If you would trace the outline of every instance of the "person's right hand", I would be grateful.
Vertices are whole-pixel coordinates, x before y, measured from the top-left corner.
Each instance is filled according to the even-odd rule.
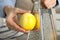
[[[13,9],[9,7],[5,7],[5,11],[7,15],[6,19],[6,23],[8,27],[8,28],[16,30],[20,32],[28,33],[28,31],[24,30],[22,27],[17,24],[17,14],[22,14],[26,12],[28,12],[28,11],[17,8],[15,8]]]
[[[45,9],[49,9],[55,7],[56,3],[56,0],[41,0],[42,7],[47,8]]]

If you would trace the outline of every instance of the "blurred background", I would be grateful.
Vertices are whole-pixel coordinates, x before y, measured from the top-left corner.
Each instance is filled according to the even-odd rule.
[[[60,8],[59,5],[56,9],[56,25],[57,35],[57,39],[60,40]]]

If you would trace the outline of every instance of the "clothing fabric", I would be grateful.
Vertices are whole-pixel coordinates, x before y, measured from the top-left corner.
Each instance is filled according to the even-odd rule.
[[[8,28],[5,23],[5,13],[3,12],[3,8],[7,5],[12,6],[10,7],[15,7],[16,0],[0,0],[0,38],[10,38],[19,36],[23,34],[23,33],[12,30],[8,29]],[[58,0],[58,1],[60,5],[60,0]]]
[[[12,30],[8,29],[8,27],[6,27],[5,18],[5,13],[3,12],[3,8],[8,5],[12,7],[15,7],[16,0],[0,0],[0,38],[10,38],[22,35],[23,33]]]

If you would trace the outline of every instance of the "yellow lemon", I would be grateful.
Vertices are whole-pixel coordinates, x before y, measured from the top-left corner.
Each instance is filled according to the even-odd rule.
[[[35,16],[30,13],[24,13],[24,14],[20,16],[20,18],[19,22],[20,26],[26,30],[33,30],[36,24],[36,20]]]

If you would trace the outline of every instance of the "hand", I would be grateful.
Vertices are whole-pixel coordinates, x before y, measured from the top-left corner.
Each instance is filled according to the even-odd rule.
[[[55,6],[56,4],[56,0],[41,0],[41,3],[43,7],[49,9]]]
[[[6,19],[6,23],[8,27],[8,28],[16,30],[21,32],[28,33],[28,31],[24,30],[22,27],[17,24],[17,20],[18,22],[17,18],[17,14],[22,14],[28,11],[17,8],[12,9],[14,8],[8,8],[10,7],[6,8],[5,6],[5,11],[7,15]]]

